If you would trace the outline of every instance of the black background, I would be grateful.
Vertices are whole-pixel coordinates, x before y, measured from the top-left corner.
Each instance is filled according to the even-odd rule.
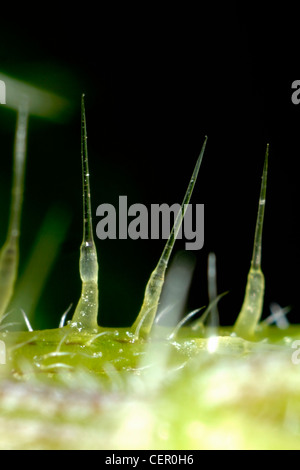
[[[33,319],[35,328],[55,326],[70,303],[76,304],[80,294],[78,259],[82,233],[80,155],[80,95],[85,91],[94,223],[96,207],[105,202],[117,205],[119,195],[127,195],[129,204],[137,202],[145,204],[181,202],[205,135],[208,135],[208,143],[192,203],[205,203],[205,246],[195,254],[197,263],[187,309],[207,304],[207,257],[210,250],[217,254],[218,292],[231,291],[220,303],[221,324],[233,324],[241,306],[251,257],[262,170],[266,145],[270,144],[268,188],[264,230],[262,267],[266,278],[264,317],[268,316],[270,302],[293,306],[289,319],[299,323],[298,268],[299,257],[298,192],[298,171],[300,106],[292,105],[291,83],[299,77],[294,58],[290,61],[290,42],[282,28],[273,22],[269,12],[243,10],[234,6],[174,5],[166,7],[143,4],[138,6],[110,4],[110,8],[99,5],[94,11],[87,5],[78,11],[81,21],[55,14],[50,21],[48,14],[41,12],[22,26],[4,24],[0,33],[0,71],[67,97],[74,105],[72,115],[65,122],[54,122],[32,117],[30,122],[20,270],[24,269],[37,230],[52,203],[65,204],[72,215],[72,222],[58,259],[45,287],[38,308],[43,313]],[[100,323],[104,325],[128,325],[134,320],[142,301],[145,284],[161,253],[164,242],[152,240],[100,241],[96,239],[100,266]],[[15,114],[0,106],[1,172],[0,202],[1,218],[0,237],[4,241],[8,212]],[[175,251],[184,249],[183,242],[177,241]]]

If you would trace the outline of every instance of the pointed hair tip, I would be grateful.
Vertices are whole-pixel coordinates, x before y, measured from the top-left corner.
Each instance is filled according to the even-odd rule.
[[[267,143],[266,151],[265,156],[265,160],[268,161],[269,155],[269,143]]]

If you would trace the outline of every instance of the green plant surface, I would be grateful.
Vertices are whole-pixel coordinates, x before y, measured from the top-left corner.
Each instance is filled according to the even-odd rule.
[[[229,335],[229,330],[212,342],[211,338],[196,338],[189,328],[183,329],[176,341],[168,341],[158,337],[152,341],[136,340],[130,331],[122,329],[100,331],[102,336],[83,334],[75,332],[68,326],[61,329],[8,335],[3,336],[8,345],[8,364],[2,374],[0,393],[1,423],[1,448],[84,449],[261,449],[299,449],[300,383],[298,367],[291,362],[291,343],[294,336],[299,336],[300,328],[296,326],[283,337],[272,331],[274,343],[263,341],[251,342]],[[165,338],[165,328],[159,333]]]

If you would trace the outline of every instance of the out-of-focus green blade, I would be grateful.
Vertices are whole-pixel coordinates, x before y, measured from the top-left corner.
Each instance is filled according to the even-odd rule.
[[[5,85],[5,102],[2,106],[17,110],[21,101],[26,97],[28,101],[29,114],[52,119],[67,117],[71,110],[71,104],[67,99],[56,94],[27,83],[5,74],[0,71],[0,79]]]

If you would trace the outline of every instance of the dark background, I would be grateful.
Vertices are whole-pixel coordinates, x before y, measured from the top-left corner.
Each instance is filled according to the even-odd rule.
[[[120,7],[116,4],[109,9],[102,7],[93,12],[87,7],[83,9],[81,21],[76,23],[71,16],[66,20],[57,15],[51,20],[41,13],[21,27],[3,24],[0,34],[0,71],[69,98],[73,106],[73,112],[66,121],[58,122],[32,117],[30,121],[25,199],[23,217],[20,273],[24,268],[37,231],[52,202],[64,205],[72,216],[71,224],[57,260],[43,291],[33,323],[34,327],[53,327],[71,302],[75,306],[80,294],[78,262],[82,233],[80,155],[80,95],[85,91],[94,222],[96,226],[96,207],[105,201],[117,206],[119,195],[127,195],[129,204],[137,202],[145,204],[181,202],[205,135],[208,135],[208,143],[192,203],[205,203],[205,246],[195,254],[197,263],[187,309],[207,305],[207,255],[213,250],[217,257],[218,292],[231,291],[219,305],[222,324],[233,324],[241,306],[251,257],[262,170],[266,145],[270,144],[268,188],[264,230],[262,267],[266,278],[264,317],[268,316],[270,302],[293,306],[289,319],[299,323],[298,266],[299,261],[298,172],[300,106],[291,103],[291,83],[300,76],[288,56],[289,44],[281,29],[276,27],[267,13],[232,7],[176,6],[168,7]],[[100,268],[100,323],[104,325],[128,325],[134,320],[142,302],[144,287],[162,251],[164,242],[152,240],[100,241],[96,239]],[[1,243],[5,237],[11,176],[12,150],[16,113],[0,106],[1,175],[0,179]],[[175,246],[175,252],[185,247],[179,240]]]

